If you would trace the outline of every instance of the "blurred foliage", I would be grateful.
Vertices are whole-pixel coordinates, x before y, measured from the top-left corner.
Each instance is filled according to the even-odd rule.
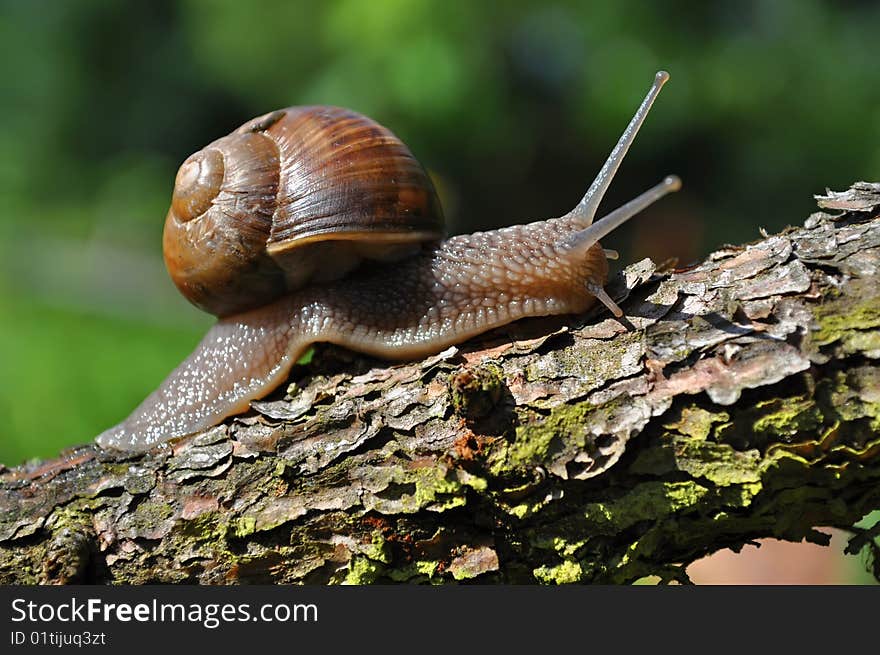
[[[0,118],[0,413],[0,461],[12,463],[85,441],[126,415],[193,346],[210,320],[178,298],[161,265],[160,234],[176,167],[188,154],[254,116],[290,104],[322,103],[350,106],[393,128],[437,177],[453,234],[560,214],[576,202],[637,106],[656,69],[665,68],[673,75],[609,193],[606,209],[624,201],[672,171],[682,176],[686,187],[608,240],[627,260],[644,256],[693,260],[723,242],[754,239],[759,225],[773,231],[812,212],[811,194],[862,179],[880,179],[880,90],[876,44],[880,11],[875,3],[774,0],[728,3],[453,2],[449,0],[340,0],[322,3],[230,0],[33,2],[0,0]]]

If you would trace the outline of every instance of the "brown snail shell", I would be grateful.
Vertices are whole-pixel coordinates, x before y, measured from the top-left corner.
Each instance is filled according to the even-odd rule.
[[[399,138],[375,121],[347,109],[323,106],[285,108],[252,120],[189,157],[179,169],[163,236],[164,256],[169,273],[182,294],[196,306],[221,317],[265,304],[314,279],[335,279],[345,274],[364,258],[390,259],[410,253],[414,244],[443,236],[443,212],[429,175]]]

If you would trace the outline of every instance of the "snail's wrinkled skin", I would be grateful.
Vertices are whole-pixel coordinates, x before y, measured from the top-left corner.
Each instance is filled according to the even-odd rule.
[[[600,301],[619,317],[620,310],[602,289],[608,274],[607,256],[597,241],[662,196],[679,188],[678,178],[670,177],[596,223],[592,222],[599,203],[668,74],[661,72],[600,173],[576,208],[564,217],[440,240],[423,241],[398,261],[370,261],[349,272],[342,280],[309,283],[266,304],[221,318],[196,348],[126,420],[98,436],[98,443],[104,447],[135,451],[215,425],[225,417],[248,410],[250,401],[264,396],[284,381],[292,365],[312,342],[329,342],[386,359],[408,359],[426,356],[488,330],[525,317],[580,313]],[[182,173],[197,177],[202,171]]]

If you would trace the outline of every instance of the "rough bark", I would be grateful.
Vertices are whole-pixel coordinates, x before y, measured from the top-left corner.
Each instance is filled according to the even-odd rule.
[[[419,362],[390,365],[327,346],[318,346],[310,363],[297,366],[289,387],[218,428],[127,458],[87,444],[52,460],[0,471],[0,582],[192,583],[453,581],[500,582],[630,582],[648,574],[683,580],[685,565],[710,552],[767,537],[828,543],[815,526],[850,527],[880,503],[880,184],[859,183],[846,192],[819,198],[821,207],[838,212],[812,214],[804,225],[741,247],[724,247],[695,267],[660,273],[648,259],[630,266],[610,285],[626,312],[626,325],[603,314],[521,322]],[[851,547],[875,547],[871,531],[857,531]]]

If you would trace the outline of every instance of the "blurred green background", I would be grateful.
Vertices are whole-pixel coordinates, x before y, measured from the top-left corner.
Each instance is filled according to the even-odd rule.
[[[720,244],[755,239],[760,225],[771,231],[802,221],[814,208],[812,194],[862,179],[880,180],[880,91],[877,44],[880,11],[874,2],[819,3],[802,0],[724,3],[453,2],[446,0],[297,2],[184,0],[143,2],[97,0],[46,2],[0,1],[0,462],[12,464],[84,442],[121,419],[189,352],[211,321],[179,297],[163,270],[160,234],[177,167],[187,155],[253,116],[287,105],[313,103],[345,105],[376,118],[402,137],[438,180],[452,234],[558,215],[575,204],[643,96],[657,68],[673,75],[609,193],[606,211],[674,171],[684,179],[685,188],[607,240],[628,261],[645,256],[693,261]]]

